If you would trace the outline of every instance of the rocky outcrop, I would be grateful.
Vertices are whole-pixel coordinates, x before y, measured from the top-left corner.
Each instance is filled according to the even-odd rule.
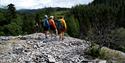
[[[22,36],[17,36],[13,37],[13,36],[7,38],[7,40],[4,36],[0,37],[0,63],[85,63],[86,61],[89,62],[89,60],[85,58],[84,52],[85,50],[88,46],[87,43],[86,45],[84,40],[82,40],[78,39],[69,37],[65,37],[64,41],[60,41],[58,40],[58,36],[56,37],[54,37],[46,39],[44,38],[44,34],[40,33],[36,33],[34,34]],[[105,61],[101,62],[103,63],[107,62]],[[92,62],[91,60],[90,62]]]

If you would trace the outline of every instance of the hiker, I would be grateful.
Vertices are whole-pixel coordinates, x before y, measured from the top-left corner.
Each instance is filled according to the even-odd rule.
[[[50,31],[51,37],[52,39],[52,36],[53,32],[57,33],[57,29],[54,21],[54,16],[50,16],[49,21],[50,27]]]
[[[58,35],[58,17],[56,18],[55,16],[54,19],[53,19],[55,23],[56,27],[57,28],[55,32],[56,36]]]
[[[64,32],[66,32],[67,28],[66,21],[65,23],[64,17],[60,17],[60,19],[58,21],[58,30],[59,36],[59,40],[64,40]]]
[[[35,22],[33,30],[33,32],[38,33],[39,31],[40,27],[38,23],[39,22]]]
[[[48,20],[48,16],[46,15],[44,16],[43,25],[45,36],[45,38],[49,38],[47,36],[49,33],[50,25]]]
[[[35,30],[33,30],[37,33],[40,32],[41,24],[41,20],[38,18],[36,17],[39,15],[36,15],[35,20]]]

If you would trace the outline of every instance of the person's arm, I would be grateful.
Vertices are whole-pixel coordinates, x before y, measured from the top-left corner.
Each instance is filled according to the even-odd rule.
[[[55,20],[52,21],[55,29],[56,29],[56,25],[54,21]]]
[[[65,29],[67,29],[67,26],[65,20],[62,20],[63,26],[64,24]]]

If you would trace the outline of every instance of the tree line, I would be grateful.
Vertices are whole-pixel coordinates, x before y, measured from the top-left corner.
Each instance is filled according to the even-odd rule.
[[[114,0],[116,1],[112,0],[94,0],[93,2],[87,5],[78,5],[74,7],[72,7],[70,11],[73,16],[78,20],[79,24],[80,34],[80,38],[83,38],[93,43],[96,43],[100,45],[100,49],[102,46],[106,46],[114,49],[121,50],[125,52],[125,42],[124,38],[125,40],[125,35],[124,31],[125,25],[125,14],[124,16],[125,8],[125,1],[123,0]]]

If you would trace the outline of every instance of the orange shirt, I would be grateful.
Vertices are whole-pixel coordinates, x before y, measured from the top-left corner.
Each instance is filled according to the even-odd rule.
[[[56,26],[55,23],[53,19],[51,19],[49,20],[50,26],[53,26],[56,30]]]

